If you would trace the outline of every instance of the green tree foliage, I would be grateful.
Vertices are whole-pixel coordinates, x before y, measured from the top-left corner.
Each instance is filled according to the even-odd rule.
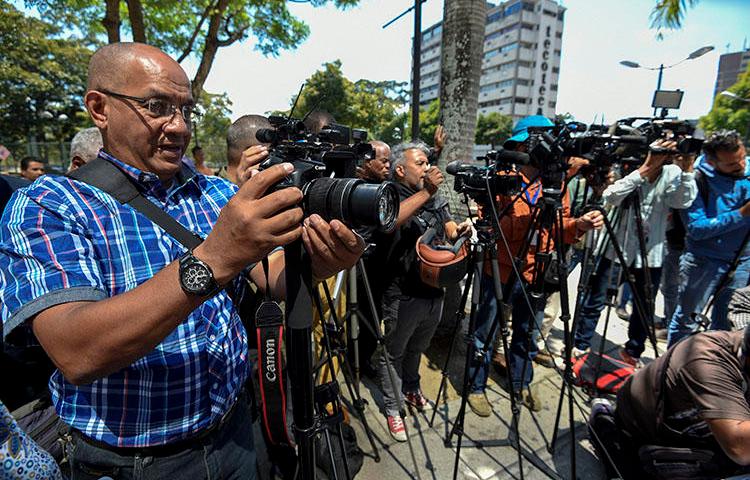
[[[662,39],[664,29],[677,30],[681,28],[684,20],[685,14],[688,7],[694,7],[700,0],[656,0],[656,3],[650,15],[651,27],[657,29],[657,38]]]
[[[295,108],[294,117],[302,117],[313,109],[324,110],[332,114],[338,123],[367,130],[371,139],[394,138],[398,128],[403,133],[403,115],[399,114],[405,103],[404,92],[405,82],[387,81],[376,82],[364,79],[354,82],[343,76],[341,60],[336,60],[322,65],[322,69],[318,70],[309,77]],[[292,100],[296,99],[296,93]]]
[[[709,113],[701,118],[699,124],[707,133],[722,129],[735,129],[742,135],[746,142],[750,141],[750,103],[740,100],[721,95],[717,95],[714,101],[713,107]],[[734,85],[727,89],[741,99],[750,99],[750,66],[742,75]]]
[[[491,112],[485,115],[483,114],[478,115],[475,137],[475,143],[482,145],[490,145],[493,150],[496,145],[501,145],[505,140],[511,136],[512,126],[512,117],[498,112]]]
[[[201,116],[194,121],[194,127],[191,145],[199,144],[204,148],[207,164],[218,166],[226,164],[226,134],[231,122],[230,116],[232,103],[226,93],[220,94],[213,94],[203,91],[198,103]]]
[[[36,7],[43,18],[63,28],[78,32],[89,41],[106,40],[110,43],[126,38],[160,47],[181,61],[192,54],[201,60],[193,82],[193,96],[198,97],[208,76],[218,49],[246,39],[251,35],[255,38],[255,48],[265,55],[277,55],[282,49],[294,49],[309,36],[309,27],[289,12],[286,0],[49,0],[25,0],[26,7]],[[356,4],[359,0],[308,0],[315,7],[331,3],[340,8],[345,8]]]
[[[35,137],[43,141],[47,135],[50,140],[70,139],[76,130],[87,124],[89,118],[83,112],[82,98],[85,89],[88,59],[92,53],[80,41],[64,38],[61,30],[43,21],[26,16],[5,0],[0,0],[0,98],[0,142],[8,145]]]

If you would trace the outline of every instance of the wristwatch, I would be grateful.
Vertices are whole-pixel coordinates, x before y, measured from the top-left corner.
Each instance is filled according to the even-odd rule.
[[[216,282],[213,272],[207,264],[194,256],[191,250],[189,251],[180,258],[179,269],[180,285],[184,292],[191,295],[205,296],[209,296],[214,294],[221,290],[221,286]]]

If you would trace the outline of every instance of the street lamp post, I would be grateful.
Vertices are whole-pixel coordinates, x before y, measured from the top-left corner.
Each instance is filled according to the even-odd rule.
[[[695,59],[713,50],[714,46],[704,46],[692,52],[684,59],[671,65],[666,66],[662,63],[657,67],[653,67],[643,66],[636,62],[625,60],[618,62],[622,65],[629,68],[640,68],[650,70],[659,70],[656,89],[657,91],[661,89],[663,74],[663,70],[674,67],[688,60]],[[653,114],[654,118],[657,114],[657,109],[655,106]]]

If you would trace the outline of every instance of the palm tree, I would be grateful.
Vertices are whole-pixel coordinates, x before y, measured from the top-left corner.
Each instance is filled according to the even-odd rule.
[[[440,158],[439,166],[444,172],[446,164],[454,160],[467,161],[472,158],[478,105],[479,86],[486,19],[486,0],[444,0],[441,64],[440,99],[442,121],[448,138],[444,151]],[[454,213],[459,213],[459,199],[452,189],[452,181],[443,182],[441,193],[450,199],[451,208]]]
[[[696,6],[699,0],[657,0],[653,10],[650,15],[651,21],[651,28],[657,28],[657,37],[661,38],[663,29],[677,30],[681,28],[687,8]]]

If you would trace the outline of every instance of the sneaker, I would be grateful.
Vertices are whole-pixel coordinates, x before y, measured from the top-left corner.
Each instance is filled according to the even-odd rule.
[[[639,357],[635,357],[631,355],[622,347],[619,352],[620,357],[622,361],[632,366],[636,369],[640,369],[642,367],[642,363]]]
[[[555,364],[554,358],[546,347],[539,350],[538,354],[535,357],[533,361],[540,365],[549,368],[554,368]]]
[[[405,402],[410,406],[414,408],[420,412],[432,409],[432,405],[428,399],[424,396],[420,389],[414,392],[407,392],[404,394]]]
[[[582,349],[580,349],[574,346],[571,350],[571,356],[574,361],[578,358],[590,352],[590,348]]]
[[[485,392],[477,392],[475,393],[470,393],[467,400],[471,409],[474,413],[480,417],[489,417],[492,412],[492,407],[487,398]]]
[[[534,389],[528,388],[522,388],[520,402],[530,410],[534,412],[538,412],[542,410],[542,404],[537,393]]]
[[[622,307],[617,307],[615,311],[616,315],[621,319],[624,320],[628,320],[630,316],[626,308]]]
[[[502,351],[498,352],[497,351],[493,354],[491,362],[495,368],[498,374],[503,376],[507,376],[508,368],[507,369],[506,357]]]
[[[407,437],[403,420],[401,416],[388,416],[387,419],[388,426],[391,436],[395,441],[399,442],[403,442],[407,441]]]

